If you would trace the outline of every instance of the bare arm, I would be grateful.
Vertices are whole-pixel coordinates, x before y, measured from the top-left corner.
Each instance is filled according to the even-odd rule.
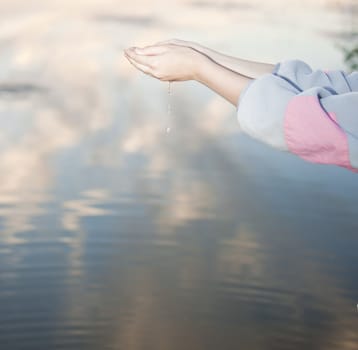
[[[147,47],[142,49],[138,49],[132,48],[125,51],[125,55],[134,66],[145,73],[163,81],[174,81],[195,80],[203,84],[227,100],[235,106],[237,105],[238,99],[243,89],[252,79],[248,77],[233,71],[219,64],[203,54],[191,48],[174,45],[163,45]]]
[[[238,100],[241,93],[246,86],[252,79],[248,77],[233,71],[209,59],[205,59],[202,63],[198,68],[197,73],[195,80],[205,85],[209,88],[223,97],[235,106],[237,106]]]
[[[262,75],[267,73],[271,73],[275,65],[273,64],[254,61],[247,60],[227,55],[214,50],[194,42],[177,39],[171,39],[160,43],[163,44],[172,44],[176,45],[189,47],[197,51],[202,53],[214,61],[223,66],[233,71],[238,73],[255,79]]]
[[[245,60],[240,58],[229,56],[218,52],[205,47],[201,47],[203,53],[204,53],[218,63],[236,72],[250,77],[255,79],[262,75],[267,73],[271,73],[275,66],[275,65],[271,64],[258,62],[254,61]]]

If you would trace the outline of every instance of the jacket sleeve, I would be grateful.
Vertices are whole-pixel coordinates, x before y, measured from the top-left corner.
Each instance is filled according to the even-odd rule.
[[[278,63],[270,74],[266,74],[250,82],[240,96],[237,108],[237,117],[243,131],[256,138],[276,148],[293,153],[308,161],[326,164],[333,164],[347,168],[354,171],[358,171],[358,71],[350,74],[338,70],[326,72],[319,70],[314,71],[304,62],[297,59]]]

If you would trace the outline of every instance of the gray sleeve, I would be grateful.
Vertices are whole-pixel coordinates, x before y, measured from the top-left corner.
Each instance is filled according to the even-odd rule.
[[[349,73],[339,70],[332,70],[328,71],[320,70],[314,70],[306,63],[300,60],[288,60],[280,63],[275,67],[274,74],[288,81],[297,87],[301,92],[310,88],[317,87],[325,88],[334,94],[340,94],[354,91],[358,91],[358,72]]]

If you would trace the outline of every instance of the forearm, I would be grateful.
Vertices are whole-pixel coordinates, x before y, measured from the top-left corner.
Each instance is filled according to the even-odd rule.
[[[240,95],[243,90],[252,79],[248,77],[233,71],[205,57],[201,61],[198,66],[197,71],[195,75],[195,80],[205,85],[212,90],[220,95],[231,103],[236,106]]]
[[[227,55],[221,53],[211,49],[203,46],[199,44],[193,43],[193,48],[198,51],[201,52],[219,64],[233,71],[238,73],[255,79],[262,75],[267,73],[271,73],[275,65],[272,64],[253,61],[246,60],[239,58]]]

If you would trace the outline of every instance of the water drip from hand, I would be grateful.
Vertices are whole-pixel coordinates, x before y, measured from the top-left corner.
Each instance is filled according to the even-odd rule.
[[[171,88],[171,81],[169,81],[168,84],[168,91],[167,89],[168,95],[167,112],[167,116],[169,125],[168,125],[166,129],[166,133],[170,133],[171,129],[170,125],[172,112],[171,111],[171,97],[172,93]]]

